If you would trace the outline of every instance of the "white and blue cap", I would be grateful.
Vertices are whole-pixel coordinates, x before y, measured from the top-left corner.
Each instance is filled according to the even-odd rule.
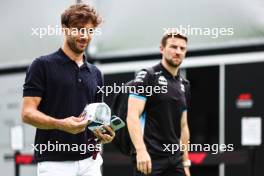
[[[111,117],[111,111],[108,105],[104,103],[92,103],[87,105],[86,105],[82,114],[80,115],[85,117],[85,119],[87,119],[93,122],[98,123],[102,125],[110,125]]]

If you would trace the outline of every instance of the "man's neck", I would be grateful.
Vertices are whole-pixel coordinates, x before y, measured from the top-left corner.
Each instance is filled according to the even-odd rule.
[[[178,73],[179,67],[173,67],[168,64],[165,60],[166,59],[162,59],[161,63],[164,68],[172,75],[175,77]]]
[[[80,54],[73,52],[70,48],[66,43],[64,43],[62,49],[64,52],[70,59],[74,61],[79,65],[83,63],[83,57],[84,53],[80,53]]]

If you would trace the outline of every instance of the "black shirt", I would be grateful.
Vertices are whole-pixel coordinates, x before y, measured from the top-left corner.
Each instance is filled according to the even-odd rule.
[[[172,152],[166,151],[164,145],[173,144],[179,145],[179,141],[181,134],[181,119],[183,111],[187,110],[188,106],[189,92],[189,82],[181,77],[179,73],[176,77],[175,77],[168,72],[162,65],[163,64],[159,64],[155,66],[154,65],[153,69],[155,73],[151,74],[146,70],[142,70],[137,74],[133,84],[137,88],[135,92],[129,95],[131,96],[142,99],[146,101],[145,110],[141,117],[141,124],[143,128],[144,137],[144,141],[146,145],[147,149],[151,156],[166,156],[173,155]],[[150,86],[154,88],[152,88],[152,93],[146,88]],[[175,155],[179,155],[182,153],[178,151],[173,154]],[[145,93],[141,90],[143,86],[145,89]],[[156,91],[159,89],[161,91]]]
[[[102,101],[102,94],[97,93],[98,89],[97,86],[103,86],[103,81],[101,73],[95,66],[88,63],[84,56],[84,64],[80,67],[65,54],[61,48],[59,50],[49,55],[42,56],[34,60],[27,72],[23,92],[23,97],[40,97],[42,98],[38,109],[45,114],[58,119],[66,118],[72,116],[78,117],[83,110],[86,104]],[[39,150],[41,144],[50,145],[50,151],[46,150],[41,152],[36,150],[34,151],[36,161],[54,161],[77,160],[84,159],[91,156],[92,152],[86,152],[84,155],[83,148],[75,149],[77,148],[68,149],[68,146],[72,147],[81,146],[81,144],[87,144],[88,139],[93,135],[88,129],[84,132],[75,135],[58,130],[43,130],[37,128],[35,138],[35,146],[38,146],[38,150]],[[61,149],[64,147],[59,148],[59,144],[68,144],[67,149]],[[52,150],[51,144],[57,145],[57,151]]]

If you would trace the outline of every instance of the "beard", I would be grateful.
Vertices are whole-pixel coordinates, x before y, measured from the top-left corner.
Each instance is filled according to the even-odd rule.
[[[83,53],[84,51],[87,47],[84,49],[79,49],[77,46],[77,42],[73,39],[69,39],[68,38],[67,43],[70,48],[74,53],[79,54]]]
[[[174,68],[177,68],[181,65],[182,61],[178,63],[174,63],[172,58],[165,58],[166,63],[170,66]]]

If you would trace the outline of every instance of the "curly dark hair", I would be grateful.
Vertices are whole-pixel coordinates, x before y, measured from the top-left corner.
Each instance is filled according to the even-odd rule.
[[[81,3],[76,4],[72,5],[62,13],[61,18],[61,24],[66,26],[67,27],[75,27],[76,25],[83,24],[92,23],[96,28],[102,21],[102,19],[98,14],[95,9],[87,4]]]

